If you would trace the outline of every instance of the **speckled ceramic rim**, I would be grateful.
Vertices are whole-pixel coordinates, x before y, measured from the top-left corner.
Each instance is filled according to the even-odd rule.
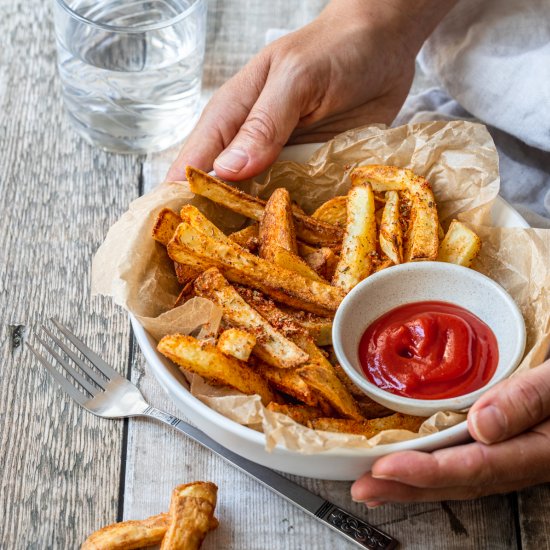
[[[526,332],[524,319],[518,307],[510,295],[497,283],[488,277],[471,269],[451,264],[439,262],[421,262],[397,265],[372,275],[360,283],[346,296],[337,310],[333,324],[332,336],[335,353],[341,365],[348,375],[365,393],[378,402],[384,399],[386,405],[390,402],[396,405],[396,410],[405,408],[412,409],[429,409],[435,412],[442,410],[462,410],[471,406],[475,400],[491,387],[512,373],[519,364],[524,353],[526,341]],[[369,382],[364,375],[356,370],[349,360],[350,354],[357,354],[357,343],[355,349],[345,349],[342,340],[344,317],[354,307],[358,300],[365,300],[368,295],[368,289],[376,287],[383,278],[394,277],[400,272],[407,273],[416,272],[420,275],[429,271],[432,275],[435,269],[443,275],[452,272],[454,276],[464,277],[477,284],[481,285],[494,295],[494,299],[505,303],[510,315],[510,335],[517,337],[508,365],[495,373],[492,379],[483,387],[471,393],[449,399],[428,400],[414,399],[396,395],[386,391]],[[401,303],[405,304],[416,300],[407,300],[405,294]],[[393,304],[390,309],[397,307]]]

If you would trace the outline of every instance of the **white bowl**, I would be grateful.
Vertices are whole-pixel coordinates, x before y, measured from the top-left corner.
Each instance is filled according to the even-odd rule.
[[[234,422],[208,407],[189,392],[184,378],[176,366],[156,351],[156,342],[144,329],[134,317],[130,315],[134,334],[152,372],[163,389],[187,418],[208,435],[232,451],[262,465],[287,473],[314,478],[336,480],[354,480],[369,470],[377,458],[393,452],[408,450],[430,451],[464,442],[469,438],[466,421],[446,430],[416,439],[376,447],[372,449],[333,449],[313,456],[301,454],[278,447],[271,452],[265,451],[265,438],[263,434]],[[494,204],[492,212],[492,222],[495,226],[514,227],[529,227],[524,219],[499,196]],[[321,144],[304,144],[286,147],[282,152],[278,160],[288,160],[305,163]]]
[[[517,367],[524,353],[526,338],[525,322],[518,307],[507,292],[493,280],[471,269],[448,263],[438,262],[418,262],[394,266],[373,274],[353,288],[339,306],[333,324],[332,335],[334,350],[340,364],[352,380],[372,399],[393,410],[407,414],[422,416],[430,416],[438,411],[460,411],[468,408],[488,389],[509,375]],[[475,315],[488,325],[496,337],[499,355],[497,367],[491,379],[481,388],[468,394],[442,399],[416,399],[395,394],[380,388],[367,379],[360,364],[358,349],[361,337],[370,324],[385,313],[401,305],[423,301],[438,301],[449,302],[464,308]]]

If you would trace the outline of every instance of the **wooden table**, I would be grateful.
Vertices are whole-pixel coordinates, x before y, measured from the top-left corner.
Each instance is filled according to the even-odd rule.
[[[73,132],[63,111],[55,68],[55,47],[50,2],[1,0],[0,37],[0,236],[0,307],[2,354],[0,376],[0,549],[76,548],[90,532],[116,520],[145,517],[167,509],[171,487],[179,483],[199,479],[214,480],[219,486],[219,529],[208,536],[204,549],[315,549],[353,548],[339,537],[180,434],[143,419],[120,422],[96,418],[71,403],[22,345],[39,323],[54,316],[68,325],[121,372],[138,384],[150,402],[175,414],[181,414],[160,390],[132,336],[127,315],[107,300],[88,297],[91,260],[111,224],[124,212],[131,201],[162,178],[162,171],[174,152],[145,157],[114,155],[92,148]],[[385,506],[371,512],[349,500],[349,483],[296,478],[296,482],[378,525],[401,541],[404,548],[540,549],[549,546],[550,489],[546,486],[474,501]],[[205,96],[227,79],[263,45],[267,28],[296,28],[313,18],[326,2],[319,0],[299,3],[288,0],[212,0],[209,4],[208,44],[204,78]]]

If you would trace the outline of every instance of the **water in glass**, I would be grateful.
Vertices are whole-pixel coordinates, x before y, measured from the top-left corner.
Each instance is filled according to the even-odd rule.
[[[198,113],[204,49],[206,7],[203,0],[140,0],[132,2],[117,0],[98,1],[80,0],[63,5],[63,0],[58,0],[56,7],[56,30],[58,50],[58,65],[65,104],[76,129],[90,142],[109,150],[123,152],[145,152],[163,149],[182,139],[192,128]],[[187,9],[188,15],[177,19]]]

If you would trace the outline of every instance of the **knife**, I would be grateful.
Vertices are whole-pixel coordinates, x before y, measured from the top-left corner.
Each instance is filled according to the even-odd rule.
[[[177,429],[192,439],[210,450],[246,474],[255,479],[269,489],[287,500],[325,525],[337,532],[349,541],[361,548],[371,550],[391,550],[397,547],[398,541],[377,528],[343,509],[296,484],[274,471],[251,461],[229,450],[218,443],[198,429],[183,421],[169,414],[150,406],[142,413],[163,422]]]

